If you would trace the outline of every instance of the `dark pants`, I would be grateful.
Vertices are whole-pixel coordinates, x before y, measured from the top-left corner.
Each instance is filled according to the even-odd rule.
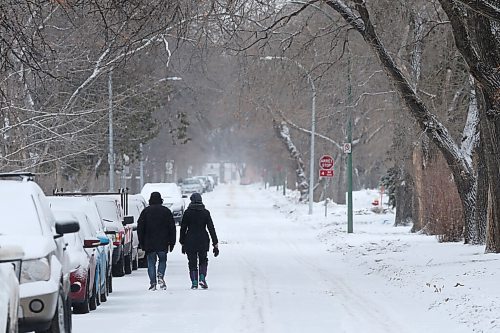
[[[198,265],[199,267],[199,275],[203,274],[204,278],[207,274],[208,260],[207,256],[207,252],[204,251],[200,252],[187,252],[189,270],[190,272],[194,272],[194,271],[198,272]]]

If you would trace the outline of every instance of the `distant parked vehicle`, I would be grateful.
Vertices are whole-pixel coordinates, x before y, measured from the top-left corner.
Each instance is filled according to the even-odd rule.
[[[194,192],[200,193],[200,194],[204,192],[204,185],[202,181],[202,180],[194,178],[187,178],[185,179],[184,179],[181,185],[182,193],[188,195],[186,194],[196,193]]]
[[[0,232],[2,239],[2,245],[18,245],[23,249],[24,253],[21,264],[19,329],[22,331],[71,332],[71,316],[70,283],[69,279],[70,271],[69,259],[65,249],[65,244],[62,235],[79,231],[78,221],[69,221],[63,224],[56,222],[48,203],[45,195],[39,186],[33,181],[34,175],[26,173],[17,174],[0,174],[0,210],[4,219],[11,223],[0,223]]]
[[[218,185],[219,183],[219,177],[215,174],[211,174],[213,173],[207,175],[212,178],[214,182],[214,187]]]
[[[148,201],[152,192],[158,192],[161,194],[163,201],[163,205],[167,207],[171,210],[175,221],[178,225],[181,222],[185,207],[184,198],[187,196],[183,196],[181,188],[175,183],[146,183],[141,191],[141,194],[146,201]]]
[[[213,189],[213,185],[211,181],[209,180],[208,176],[194,176],[193,178],[201,180],[203,185],[203,192],[211,192]]]
[[[18,319],[19,297],[19,284],[21,260],[24,255],[22,248],[15,246],[2,246],[2,239],[0,235],[0,332],[18,332]]]

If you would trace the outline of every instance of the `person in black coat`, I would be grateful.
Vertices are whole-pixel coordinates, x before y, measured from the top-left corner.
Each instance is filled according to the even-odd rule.
[[[206,281],[208,263],[207,253],[210,245],[209,233],[212,241],[214,256],[218,256],[219,252],[218,245],[218,241],[213,222],[211,218],[210,213],[205,207],[202,201],[202,196],[198,193],[193,193],[190,198],[191,202],[183,215],[180,232],[179,242],[182,246],[182,252],[187,254],[190,277],[192,284],[191,288],[194,289],[198,288],[198,282],[203,289],[209,288]]]
[[[164,279],[167,261],[167,253],[172,251],[175,245],[176,239],[176,230],[174,218],[170,209],[162,205],[163,201],[159,192],[152,192],[149,201],[149,206],[143,209],[138,220],[137,232],[139,241],[139,247],[145,251],[148,264],[148,273],[150,281],[150,290],[156,290],[157,281],[160,289],[166,289],[166,285]],[[156,265],[158,257],[158,270],[156,270]]]

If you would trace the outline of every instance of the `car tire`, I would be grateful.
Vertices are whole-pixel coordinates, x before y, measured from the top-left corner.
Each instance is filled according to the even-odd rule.
[[[128,275],[132,273],[132,257],[130,253],[129,255],[125,256],[124,259],[124,271],[126,275]]]
[[[55,312],[51,322],[50,327],[46,331],[42,331],[42,333],[65,333],[66,329],[66,307],[64,293],[62,284],[59,287],[58,298]]]
[[[96,294],[96,288],[94,287],[91,295],[89,301],[89,308],[92,312],[93,311],[97,309]]]
[[[107,294],[108,296],[107,288],[108,290],[107,285],[107,283],[105,283],[104,286],[104,290],[101,290],[100,297],[100,301],[102,302],[106,302],[107,300]]]
[[[107,278],[107,291],[109,294],[113,292],[113,281],[112,281],[113,279],[112,274],[109,274]]]
[[[132,270],[137,270],[138,268],[138,255],[136,255],[134,259],[132,261]]]
[[[141,268],[147,268],[148,266],[147,260],[145,256],[144,258],[140,259],[138,259],[138,267]]]
[[[69,294],[65,302],[65,333],[71,333],[72,331],[72,311],[71,313],[72,302]]]
[[[121,257],[116,264],[112,266],[112,273],[113,277],[121,277],[125,275],[125,257],[122,251]]]

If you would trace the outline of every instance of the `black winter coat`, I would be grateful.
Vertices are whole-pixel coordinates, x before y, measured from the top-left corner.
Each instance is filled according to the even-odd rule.
[[[139,241],[139,245],[145,252],[158,251],[166,251],[169,245],[172,249],[176,242],[176,230],[175,223],[171,210],[160,204],[154,204],[143,209],[138,220],[138,225],[137,232]]]
[[[191,203],[186,210],[183,215],[180,232],[179,242],[183,245],[186,252],[208,252],[210,243],[209,233],[212,240],[212,244],[218,244],[218,241],[213,222],[209,212],[202,203]]]

